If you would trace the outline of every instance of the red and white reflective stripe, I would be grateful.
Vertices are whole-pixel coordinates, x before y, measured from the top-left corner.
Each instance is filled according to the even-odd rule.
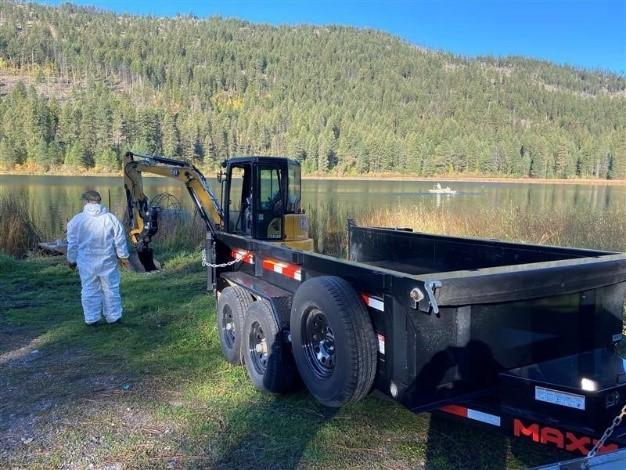
[[[245,263],[252,264],[254,264],[254,253],[251,252],[246,250],[240,249],[233,249],[231,253],[232,257]]]
[[[381,298],[367,295],[368,294],[361,294],[361,296],[363,300],[367,306],[382,312],[384,312],[384,302]]]
[[[378,349],[380,353],[384,355],[385,353],[385,338],[382,334],[378,333],[377,332],[378,345]]]
[[[291,264],[284,262],[276,260],[268,259],[264,259],[262,264],[264,269],[278,273],[295,280],[300,281],[302,280],[302,272],[300,266]]]
[[[497,426],[501,426],[501,418],[498,416],[464,407],[456,405],[446,405],[448,406],[441,407],[440,410],[454,415],[478,421],[486,423],[492,425]]]

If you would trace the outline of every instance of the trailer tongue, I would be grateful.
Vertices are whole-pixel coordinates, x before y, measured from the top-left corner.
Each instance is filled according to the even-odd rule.
[[[131,237],[145,254],[157,226],[158,211],[147,208],[140,180],[141,172],[153,172],[178,179],[185,184],[207,223],[205,258],[209,289],[218,295],[217,327],[225,358],[234,363],[244,363],[255,386],[261,390],[284,393],[303,382],[315,398],[326,406],[340,406],[361,399],[374,388],[414,411],[433,411],[479,423],[535,442],[586,455],[626,403],[626,363],[614,349],[621,340],[626,282],[626,255],[602,251],[552,247],[415,233],[411,231],[348,225],[348,259],[331,258],[311,251],[307,220],[299,205],[299,165],[286,159],[258,157],[225,161],[221,206],[198,169],[163,157],[144,157],[139,164],[130,153],[125,169],[127,193],[131,218]],[[626,444],[626,432],[619,426],[598,448],[599,454]],[[233,170],[244,167],[241,189],[232,184]]]

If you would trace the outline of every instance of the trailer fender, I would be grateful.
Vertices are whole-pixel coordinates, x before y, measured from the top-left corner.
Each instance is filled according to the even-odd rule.
[[[233,272],[222,273],[221,280],[225,281],[226,285],[238,287],[244,289],[252,296],[254,300],[261,299],[268,302],[275,317],[276,321],[282,330],[288,331],[292,297],[291,293],[265,281],[243,272],[237,271]]]

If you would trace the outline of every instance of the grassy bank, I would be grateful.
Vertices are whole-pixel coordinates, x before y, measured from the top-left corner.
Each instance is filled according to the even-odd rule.
[[[6,467],[86,467],[92,463],[96,468],[179,467],[253,468],[336,467],[399,468],[516,468],[548,462],[566,456],[519,439],[513,441],[495,432],[425,414],[415,415],[396,405],[374,396],[338,411],[324,409],[304,391],[287,396],[272,396],[257,392],[250,384],[242,367],[232,367],[221,359],[214,318],[215,301],[205,293],[205,275],[197,254],[161,255],[167,269],[151,276],[124,272],[122,285],[126,314],[123,326],[88,328],[82,324],[78,278],[57,258],[34,258],[23,262],[0,256],[0,434],[0,460]]]

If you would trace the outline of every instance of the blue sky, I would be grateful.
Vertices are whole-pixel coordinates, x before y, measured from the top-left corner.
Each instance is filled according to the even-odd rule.
[[[313,1],[291,0],[238,0],[206,1],[178,0],[168,1],[132,0],[79,0],[71,3],[94,6],[119,12],[168,16],[180,13],[192,13],[200,17],[213,16],[235,17],[257,22],[276,24],[338,24],[379,29],[399,36],[415,44],[465,55],[521,55],[549,60],[559,63],[613,71],[626,75],[626,0],[406,0],[317,0]],[[58,0],[48,0],[41,3],[60,4]]]

